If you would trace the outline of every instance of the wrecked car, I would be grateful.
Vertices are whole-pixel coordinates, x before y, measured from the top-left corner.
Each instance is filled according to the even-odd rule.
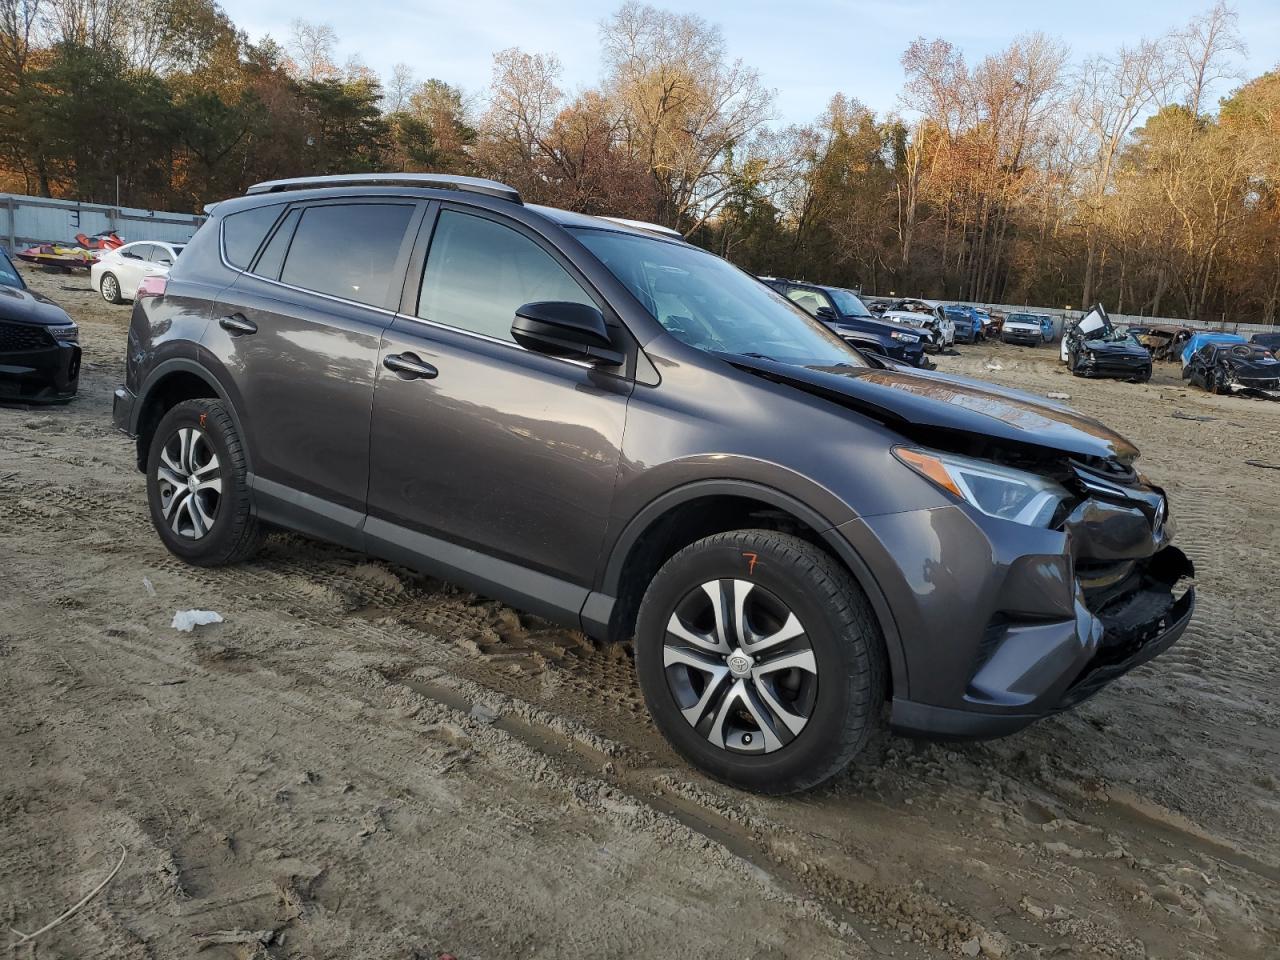
[[[1139,383],[1148,381],[1152,374],[1152,360],[1150,352],[1126,332],[1114,327],[1104,307],[1098,303],[1076,324],[1063,334],[1059,355],[1074,376],[1090,378],[1117,378]]]
[[[76,395],[81,361],[78,326],[65,311],[49,298],[29,289],[6,253],[0,248],[0,401],[15,401],[25,403],[52,403],[70,400]]]
[[[1052,340],[1054,327],[1052,317],[1046,314],[1015,312],[1007,315],[1001,329],[1001,340],[1007,344],[1015,343],[1033,346],[1039,346]]]
[[[525,204],[515,188],[490,180],[431,174],[355,174],[263,183],[214,207],[168,276],[143,287],[132,314],[124,382],[115,391],[114,422],[135,439],[152,525],[165,547],[182,561],[207,568],[246,561],[268,525],[304,532],[431,573],[603,640],[633,639],[638,682],[654,723],[682,755],[713,777],[745,789],[777,794],[817,786],[843,770],[887,721],[897,730],[946,737],[1002,736],[1075,705],[1176,642],[1193,616],[1192,564],[1173,544],[1166,494],[1136,469],[1137,448],[1101,423],[1048,400],[863,354],[783,295],[667,228]],[[356,233],[365,256],[344,265],[331,251]]]
[[[1128,333],[1135,338],[1139,344],[1148,349],[1153,361],[1173,361],[1177,360],[1183,346],[1195,332],[1190,328],[1170,325],[1153,324],[1145,326],[1129,326]]]
[[[1183,376],[1192,383],[1212,393],[1223,394],[1242,393],[1280,400],[1280,360],[1267,348],[1255,343],[1230,343],[1212,342],[1203,345],[1193,353]]]

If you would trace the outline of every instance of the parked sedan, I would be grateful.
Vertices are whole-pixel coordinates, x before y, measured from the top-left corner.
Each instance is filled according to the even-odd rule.
[[[52,301],[28,288],[6,253],[0,249],[0,400],[37,403],[70,400],[77,391],[81,355],[77,326],[65,312]]]
[[[139,286],[146,277],[155,276],[166,277],[185,245],[156,241],[140,241],[127,244],[102,254],[90,270],[91,285],[106,301],[117,304],[135,298]]]
[[[1280,399],[1280,361],[1271,351],[1257,343],[1231,343],[1211,342],[1203,345],[1192,355],[1184,376],[1192,383],[1212,393],[1224,394],[1239,393],[1268,396],[1273,399]]]

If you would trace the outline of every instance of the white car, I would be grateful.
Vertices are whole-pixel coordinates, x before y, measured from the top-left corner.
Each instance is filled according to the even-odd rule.
[[[136,241],[103,253],[90,269],[91,286],[108,302],[117,304],[134,298],[143,279],[150,276],[167,276],[185,244],[156,241]]]
[[[954,347],[955,342],[955,326],[953,321],[947,317],[939,301],[911,299],[900,301],[897,307],[884,312],[880,319],[887,321],[929,330],[933,333],[934,342],[938,350]]]

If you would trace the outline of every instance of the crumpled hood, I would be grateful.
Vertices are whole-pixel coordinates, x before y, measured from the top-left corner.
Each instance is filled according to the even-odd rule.
[[[734,356],[729,360],[740,368],[757,372],[773,380],[789,384],[865,412],[891,425],[904,424],[953,431],[973,436],[1035,446],[1076,456],[1114,459],[1127,464],[1136,459],[1139,451],[1133,444],[1104,425],[1069,408],[1027,394],[969,378],[891,367],[887,369],[790,365],[762,358]]]
[[[1099,339],[1086,340],[1082,345],[1083,349],[1099,354],[1115,356],[1122,355],[1140,356],[1145,357],[1149,355],[1149,351],[1131,338],[1111,341]]]
[[[61,325],[71,323],[71,319],[64,310],[51,300],[35,292],[5,285],[0,285],[0,319],[48,325]]]

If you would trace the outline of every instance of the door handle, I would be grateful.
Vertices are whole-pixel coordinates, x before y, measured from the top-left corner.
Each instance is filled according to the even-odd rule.
[[[229,332],[232,336],[249,335],[257,332],[257,325],[239,314],[234,314],[222,318],[218,321],[220,327]]]
[[[407,352],[400,354],[390,354],[383,358],[383,366],[391,370],[404,379],[434,379],[439,375],[436,367],[422,360],[413,353]]]

